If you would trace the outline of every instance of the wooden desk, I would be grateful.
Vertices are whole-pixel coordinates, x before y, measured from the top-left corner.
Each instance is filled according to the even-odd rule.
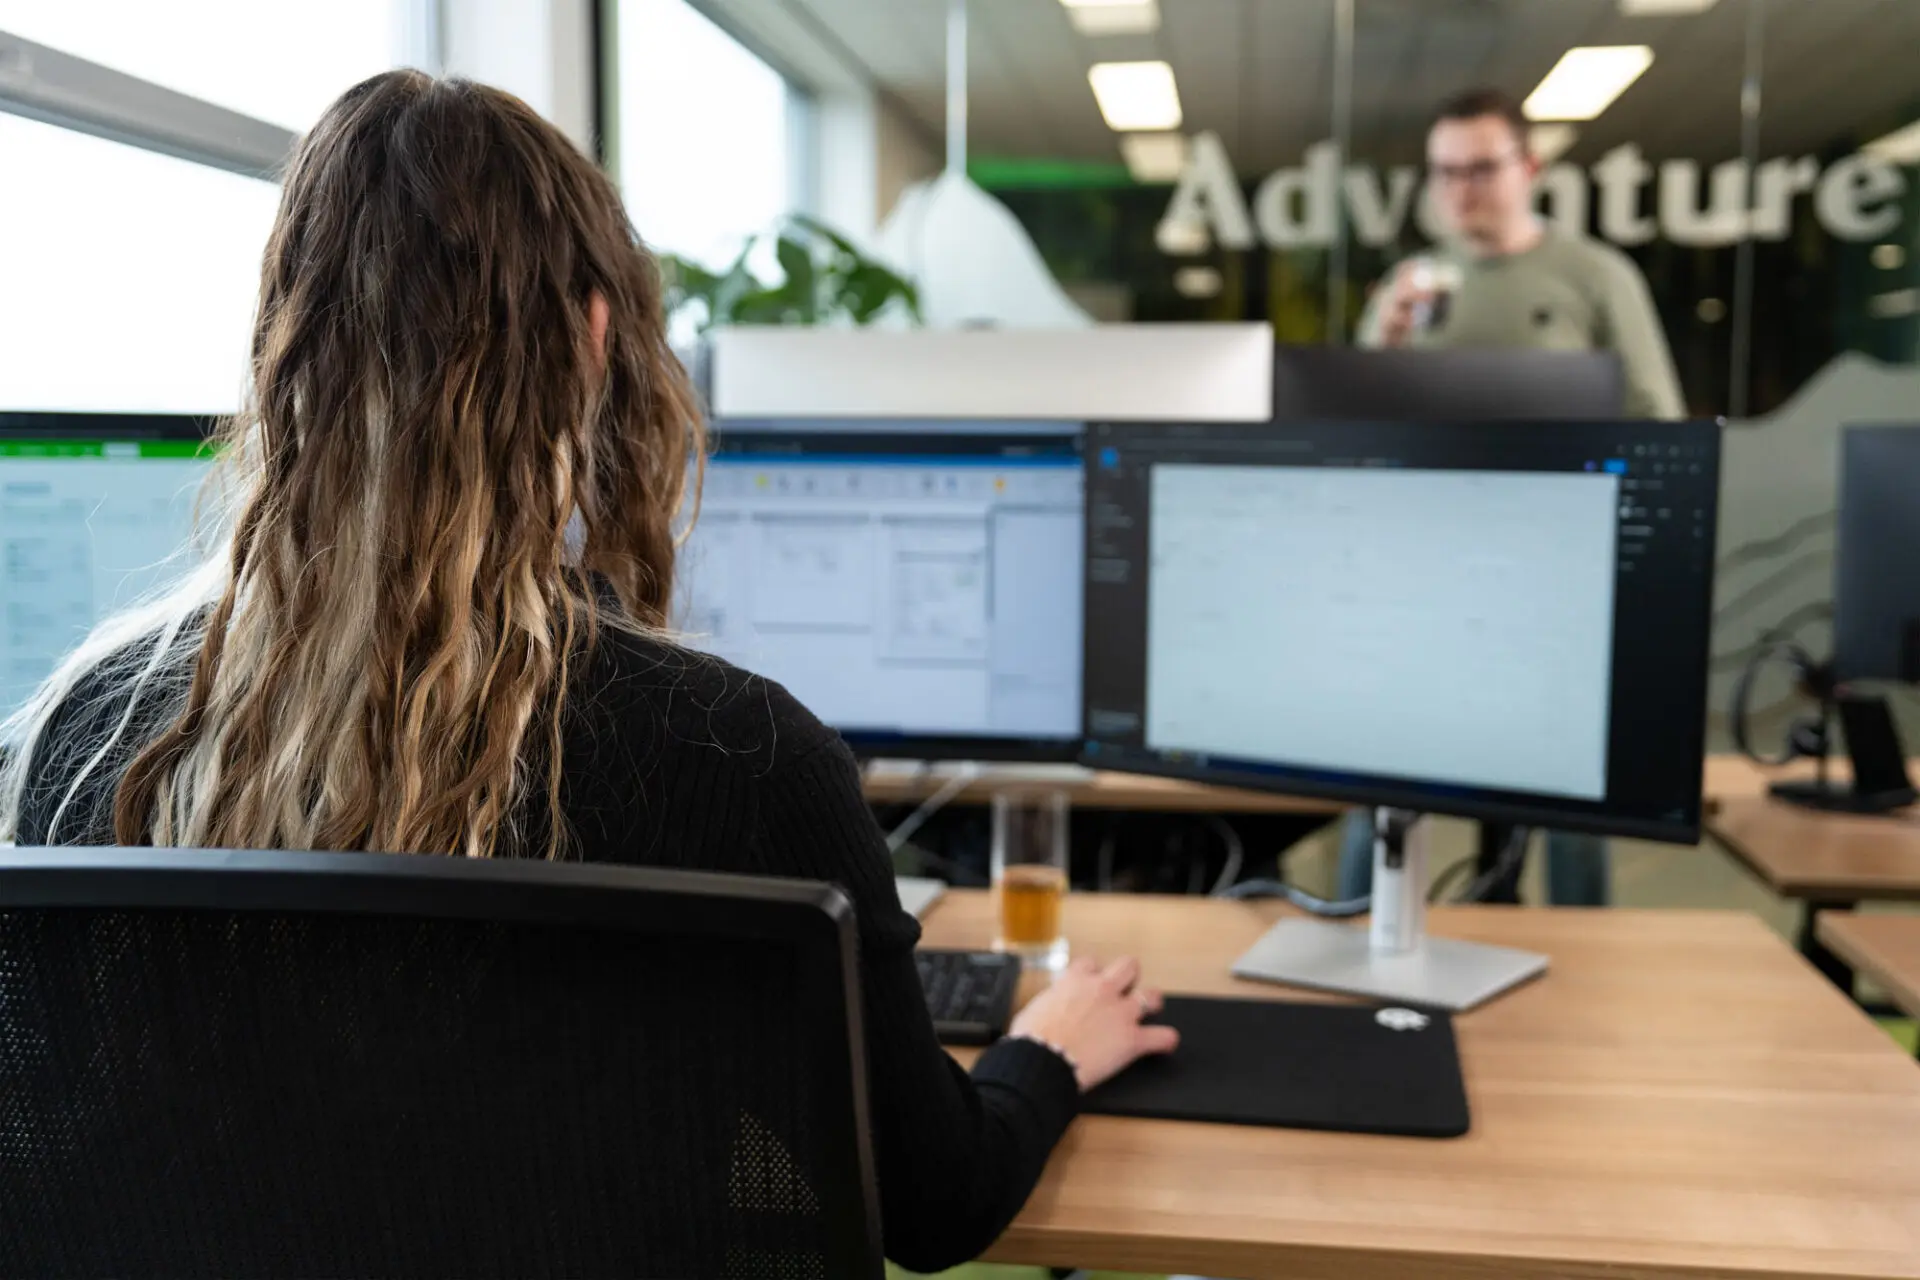
[[[1856,969],[1865,972],[1886,989],[1893,1004],[1912,1017],[1920,1018],[1920,917],[1823,913],[1817,917],[1816,932],[1827,947]]]
[[[1738,753],[1710,754],[1706,759],[1703,780],[1703,795],[1708,813],[1712,814],[1723,804],[1737,800],[1766,798],[1768,788],[1773,782],[1790,779],[1812,779],[1817,773],[1812,761],[1797,761],[1790,765],[1774,768],[1759,766]],[[1835,776],[1844,775],[1844,765],[1836,761]]]
[[[1069,781],[1042,781],[1033,785],[1065,790],[1074,808],[1169,813],[1214,813],[1240,815],[1337,814],[1349,806],[1331,801],[1214,786],[1164,778],[1105,772],[1087,772]],[[866,797],[871,803],[906,804],[922,801],[940,788],[952,775],[935,770],[920,773],[868,772],[862,780]],[[981,806],[990,803],[993,793],[1012,784],[990,773],[974,781],[952,798],[951,804]]]
[[[1852,967],[1821,942],[1814,923],[1821,912],[1850,912],[1861,900],[1920,900],[1920,813],[1867,817],[1822,813],[1767,799],[1743,799],[1726,802],[1707,822],[1713,835],[1775,893],[1804,903],[1800,939],[1801,952],[1836,984],[1851,993],[1853,981]]]
[[[1549,976],[1462,1018],[1458,1024],[1475,1129],[1460,1141],[1435,1142],[1095,1117],[1077,1120],[1024,1212],[988,1257],[1030,1264],[1273,1279],[1403,1280],[1407,1277],[1634,1277],[1920,1276],[1920,1070],[1753,918],[1729,913],[1453,909],[1433,912],[1436,932],[1549,952]],[[1077,895],[1067,905],[1068,936],[1084,953],[1141,955],[1151,979],[1172,991],[1302,999],[1303,994],[1231,979],[1227,966],[1284,908],[1213,900]],[[993,932],[986,894],[953,892],[927,918],[928,945],[979,947]]]
[[[1347,807],[1337,802],[1118,773],[1088,773],[1060,785],[1078,808],[1172,813],[1273,814],[1335,814]],[[1729,800],[1764,797],[1768,784],[1782,777],[1812,776],[1811,766],[1798,765],[1782,770],[1765,770],[1736,755],[1716,755],[1707,757],[1703,789],[1710,811]],[[873,803],[892,804],[918,803],[937,790],[951,775],[938,769],[917,773],[893,771],[869,772],[862,781],[866,795]],[[958,805],[987,805],[995,789],[1008,784],[990,773],[970,784],[951,801]]]
[[[1711,830],[1763,881],[1784,897],[1818,901],[1902,900],[1920,897],[1920,813],[1867,817],[1822,813],[1771,800],[1757,799],[1727,802],[1710,823]]]

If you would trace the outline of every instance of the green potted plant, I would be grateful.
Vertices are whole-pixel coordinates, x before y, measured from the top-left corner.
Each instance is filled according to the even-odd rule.
[[[816,220],[792,214],[770,232],[751,239],[727,270],[716,272],[672,254],[662,257],[669,314],[676,319],[691,313],[701,335],[722,325],[868,325],[891,307],[900,306],[917,325],[922,317],[914,284],[860,252],[849,240]],[[749,267],[749,258],[770,235],[783,279],[775,285],[760,280]]]

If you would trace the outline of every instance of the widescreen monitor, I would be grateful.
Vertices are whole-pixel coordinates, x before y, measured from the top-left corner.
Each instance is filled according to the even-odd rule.
[[[1836,672],[1841,679],[1920,682],[1920,425],[1865,425],[1848,427],[1843,434],[1836,555],[1834,632]]]
[[[1719,428],[1713,423],[1616,422],[1587,424],[1300,424],[1256,432],[1206,425],[1095,425],[1087,437],[1086,764],[1489,820],[1682,841],[1696,839],[1700,822],[1708,648],[1717,510]]]
[[[690,643],[779,682],[866,756],[1071,761],[1081,732],[1082,426],[1056,422],[809,419],[718,422],[698,522],[680,560],[677,621]]]

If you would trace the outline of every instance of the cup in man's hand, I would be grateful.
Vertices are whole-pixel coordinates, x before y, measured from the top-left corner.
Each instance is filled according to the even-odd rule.
[[[1411,301],[1409,321],[1413,332],[1422,335],[1431,334],[1445,327],[1449,317],[1454,297],[1461,285],[1461,272],[1456,264],[1428,258],[1414,260],[1409,269],[1408,285]]]

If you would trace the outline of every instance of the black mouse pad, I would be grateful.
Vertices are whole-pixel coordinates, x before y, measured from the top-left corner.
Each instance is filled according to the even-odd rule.
[[[1086,1098],[1082,1110],[1095,1113],[1164,1119],[1437,1138],[1462,1136],[1471,1123],[1452,1020],[1445,1012],[1270,1001],[1169,997],[1159,1021],[1180,1029],[1183,1043],[1175,1055],[1142,1061]]]

